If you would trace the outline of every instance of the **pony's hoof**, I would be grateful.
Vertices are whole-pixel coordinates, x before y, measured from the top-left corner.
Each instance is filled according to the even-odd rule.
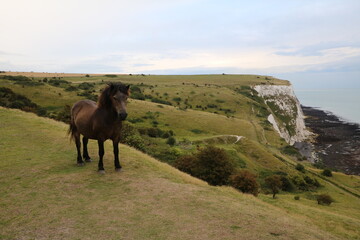
[[[98,173],[102,175],[105,174],[105,170],[98,170]]]
[[[115,168],[116,173],[117,172],[121,172],[122,170],[122,168]]]
[[[90,157],[89,159],[85,159],[86,162],[92,162],[92,159]]]
[[[85,165],[85,163],[83,162],[79,163],[77,163],[77,166],[81,167]]]

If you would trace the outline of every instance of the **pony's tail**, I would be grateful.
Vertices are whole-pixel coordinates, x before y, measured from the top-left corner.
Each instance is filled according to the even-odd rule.
[[[68,135],[70,135],[70,141],[74,140],[75,138],[75,133],[77,132],[77,128],[74,121],[73,117],[71,117],[71,121],[70,122],[68,131]]]

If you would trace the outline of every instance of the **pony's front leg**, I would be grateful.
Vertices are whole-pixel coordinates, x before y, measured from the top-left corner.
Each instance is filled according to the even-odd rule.
[[[117,140],[113,140],[113,145],[114,155],[114,159],[115,169],[116,171],[120,171],[122,167],[121,167],[119,159],[119,141]]]
[[[104,167],[103,164],[104,148],[104,141],[100,140],[98,140],[99,156],[98,171],[100,173],[105,173]]]

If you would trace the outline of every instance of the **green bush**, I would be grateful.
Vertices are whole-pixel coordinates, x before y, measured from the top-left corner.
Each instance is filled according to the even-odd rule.
[[[224,150],[213,146],[209,146],[200,150],[196,155],[198,161],[198,165],[196,169],[196,176],[206,181],[212,185],[224,185],[228,184],[230,175],[234,172],[235,166],[234,162],[230,159]]]
[[[143,100],[145,100],[145,95],[143,93],[139,92],[132,92],[130,96],[132,99]]]
[[[169,137],[167,141],[166,142],[168,145],[173,146],[175,145],[176,141],[177,140],[173,137]]]
[[[317,196],[317,201],[319,205],[329,205],[333,202],[334,202],[333,198],[330,195],[326,194],[321,194]]]
[[[295,167],[295,169],[303,173],[305,173],[305,167],[301,164],[298,163]]]
[[[168,105],[172,105],[171,102],[164,100],[156,98],[151,98],[151,102],[163,104]]]
[[[132,124],[127,122],[123,122],[121,133],[120,142],[128,145],[137,149],[141,151],[146,152],[145,142],[141,136],[140,136],[139,132]]]
[[[160,129],[156,127],[152,127],[154,128],[147,128],[145,131],[148,136],[151,137],[155,138],[160,137],[163,135],[163,131]]]
[[[324,169],[322,173],[322,175],[329,177],[332,177],[332,171],[329,169]]]
[[[235,165],[233,161],[226,153],[223,149],[217,148],[213,146],[208,146],[205,148],[201,149],[194,155],[185,157],[181,157],[177,159],[175,164],[179,169],[189,173],[192,175],[205,181],[212,185],[225,185],[229,183],[229,178],[233,173],[235,169]]]
[[[144,141],[139,134],[135,135],[131,135],[126,137],[123,141],[123,143],[127,145],[135,148],[141,151],[146,152],[145,142]]]
[[[282,186],[281,185],[281,190],[289,192],[292,192],[296,190],[296,186],[290,181],[288,177],[284,176],[281,176]]]
[[[295,196],[294,197],[295,200],[300,200],[300,196],[297,195]]]
[[[29,112],[32,112],[39,115],[40,116],[44,116],[48,115],[46,109],[42,108],[36,104],[31,101],[31,100],[24,96],[16,93],[11,90],[11,89],[3,87],[0,87],[0,106],[11,108],[14,108]]]
[[[51,117],[58,121],[61,121],[66,123],[70,123],[71,115],[71,107],[69,105],[65,105],[62,110],[58,112],[55,116],[53,116]]]
[[[176,160],[174,164],[174,166],[178,169],[191,175],[194,176],[196,175],[195,172],[196,167],[198,163],[198,159],[193,155],[186,155],[178,158]]]
[[[78,89],[74,86],[69,86],[65,88],[65,91],[75,91]]]
[[[298,149],[293,146],[287,145],[289,146],[285,146],[282,150],[282,152],[288,155],[296,156],[301,154],[299,152]]]
[[[258,195],[259,187],[259,185],[256,180],[256,175],[246,170],[242,170],[230,176],[230,184],[235,188],[243,192],[244,193],[250,193],[256,196]]]
[[[280,190],[282,186],[281,176],[277,175],[274,175],[267,177],[265,180],[266,185],[271,191],[273,195],[273,199],[275,199],[276,194],[279,193]]]
[[[203,130],[197,129],[191,129],[190,131],[196,134],[200,134],[205,133]]]
[[[94,88],[95,84],[94,83],[90,83],[84,82],[82,84],[81,82],[78,86],[79,89],[85,90],[89,90],[93,88]]]

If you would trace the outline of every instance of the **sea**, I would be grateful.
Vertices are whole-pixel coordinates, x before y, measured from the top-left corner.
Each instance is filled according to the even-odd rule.
[[[360,124],[360,88],[348,89],[296,89],[295,87],[294,91],[301,104],[305,106],[318,108],[322,110],[330,112],[338,117],[342,120],[348,122]]]

